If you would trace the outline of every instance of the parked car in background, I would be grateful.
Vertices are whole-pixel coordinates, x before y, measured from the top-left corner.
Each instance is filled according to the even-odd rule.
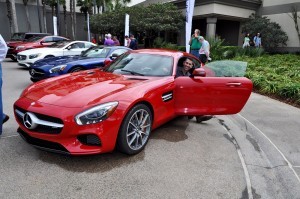
[[[23,51],[17,54],[17,58],[19,65],[23,65],[24,66],[29,67],[36,61],[45,58],[55,57],[58,56],[62,56],[79,55],[84,51],[91,47],[96,45],[90,42],[84,41],[60,41],[53,44],[48,47],[37,49],[32,49]]]
[[[41,33],[25,32],[17,32],[19,33],[14,33],[12,37],[9,41],[5,42],[7,43],[8,46],[8,44],[20,42],[25,41],[33,37],[42,36],[48,36],[53,34],[47,33]]]
[[[36,37],[32,37],[25,41],[12,43],[8,44],[8,51],[6,57],[8,57],[15,61],[17,61],[17,53],[18,53],[25,50],[36,48],[40,48],[49,46],[56,42],[60,41],[69,40],[67,38],[59,36],[34,36]]]
[[[82,70],[92,69],[98,67],[102,67],[107,64],[120,55],[132,49],[126,47],[120,46],[95,46],[85,51],[79,56],[62,56],[42,59],[34,63],[30,68],[29,72],[31,76],[31,80],[34,82],[51,77],[57,76],[68,73],[75,72]]]
[[[19,98],[14,104],[14,112],[16,120],[19,126],[18,131],[22,138],[30,144],[44,150],[74,155],[93,154],[109,152],[116,148],[122,152],[130,155],[139,153],[146,146],[152,130],[178,116],[199,115],[221,115],[239,113],[246,103],[252,91],[252,82],[244,76],[246,68],[238,65],[232,65],[230,61],[220,67],[216,65],[210,69],[210,75],[206,76],[206,68],[200,68],[200,61],[190,53],[169,50],[149,49],[143,50],[132,50],[125,53],[102,69],[93,69],[64,75],[43,80],[31,85],[24,90]],[[192,60],[195,68],[191,76],[176,76],[176,71],[181,69],[186,58]]]

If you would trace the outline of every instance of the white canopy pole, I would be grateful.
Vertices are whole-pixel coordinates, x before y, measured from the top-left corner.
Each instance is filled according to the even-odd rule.
[[[127,14],[125,14],[125,32],[124,30],[125,34],[124,36],[127,36],[125,35],[129,36],[129,15]],[[127,41],[124,37],[124,46],[127,46]]]
[[[195,0],[186,0],[186,52],[190,53],[190,48],[189,41],[191,37],[192,21],[194,9]]]

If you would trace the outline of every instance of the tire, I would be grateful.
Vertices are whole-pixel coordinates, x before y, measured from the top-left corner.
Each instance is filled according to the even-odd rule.
[[[135,106],[128,112],[123,121],[121,127],[119,131],[117,142],[117,147],[120,152],[130,155],[133,155],[138,153],[143,150],[149,139],[150,134],[152,127],[152,114],[150,110],[146,105],[142,104],[139,104]]]
[[[69,73],[77,72],[83,70],[81,67],[75,67],[71,69],[70,68]]]
[[[17,61],[17,58],[13,57],[11,57],[11,60],[15,62]]]

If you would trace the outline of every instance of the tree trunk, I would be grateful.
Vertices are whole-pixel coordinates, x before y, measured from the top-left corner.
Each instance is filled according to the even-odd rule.
[[[10,33],[14,32],[13,31],[12,26],[12,17],[11,8],[11,4],[9,0],[6,0],[7,10],[7,16],[9,21]]]
[[[29,14],[27,5],[29,0],[23,0],[23,4],[25,9],[26,16],[26,20],[27,26],[29,33],[31,31],[31,27],[29,19]]]
[[[298,24],[298,18],[300,18],[298,15],[298,9],[295,5],[293,8],[292,6],[292,11],[291,13],[293,14],[289,15],[292,19],[293,19],[294,23],[298,38],[299,42],[299,46],[300,44],[300,32]]]
[[[26,5],[24,4],[25,7],[26,17],[27,22],[28,32],[31,32],[31,25],[29,19],[29,14],[27,4],[26,2]]]
[[[64,3],[63,7],[64,13],[64,22],[65,34],[66,38],[68,34],[67,29],[68,31],[67,22],[67,15],[66,6]]]
[[[71,25],[71,38],[73,41],[75,37],[74,36],[74,24],[73,11],[74,13],[73,6],[73,0],[70,0],[70,11]]]
[[[16,15],[15,0],[6,0],[8,11],[8,17],[10,21],[11,29],[11,36],[14,33],[18,32],[17,16]]]
[[[44,1],[43,6],[43,14],[44,28],[44,32],[47,33],[47,27],[46,14],[46,5]]]
[[[74,22],[73,20],[74,24],[74,41],[76,38],[76,11],[75,7],[76,5],[75,0],[70,0],[73,1],[73,16]]]

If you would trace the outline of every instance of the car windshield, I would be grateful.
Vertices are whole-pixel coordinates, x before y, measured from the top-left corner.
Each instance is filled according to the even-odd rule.
[[[205,65],[204,69],[205,69],[208,71],[207,76],[226,77],[244,77],[246,72],[247,66],[247,62],[237,61],[227,60],[223,60],[221,61],[217,61],[211,62]]]
[[[11,41],[22,41],[24,39],[25,33],[14,33],[11,39]]]
[[[102,58],[108,57],[107,56],[109,52],[109,48],[103,48],[103,46],[95,46],[97,47],[92,47],[85,51],[83,53],[81,56],[84,57]]]
[[[59,41],[49,46],[49,47],[56,48],[62,48],[68,44],[72,42],[73,41],[69,41],[63,40],[64,41]]]
[[[173,57],[154,54],[136,53],[132,52],[130,53],[126,53],[122,55],[113,62],[107,69],[108,72],[113,72],[113,73],[130,75],[149,76],[168,76],[172,75],[173,63]]]

